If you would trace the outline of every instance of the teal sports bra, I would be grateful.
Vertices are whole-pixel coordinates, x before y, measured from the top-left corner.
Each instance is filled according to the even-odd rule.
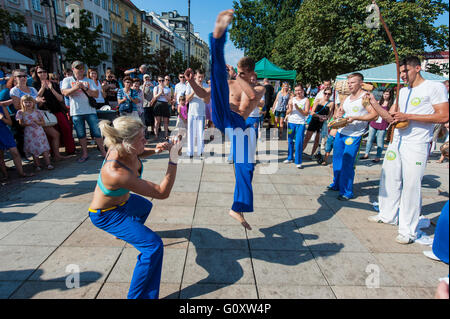
[[[130,192],[129,191],[129,190],[121,188],[121,189],[114,190],[110,190],[105,187],[102,181],[101,176],[101,170],[97,181],[97,184],[105,196],[116,197],[120,197],[125,195]],[[125,165],[119,161],[115,160],[108,160],[107,162],[106,157],[102,165],[102,169],[104,165],[109,162],[115,162],[127,170],[132,174],[134,174],[134,172],[129,168]],[[142,178],[143,168],[143,164],[141,160],[139,159],[141,163],[140,175],[139,178]]]

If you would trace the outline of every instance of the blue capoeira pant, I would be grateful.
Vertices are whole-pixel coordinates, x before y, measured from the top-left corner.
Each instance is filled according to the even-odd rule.
[[[353,185],[355,174],[355,165],[357,156],[359,152],[362,136],[357,137],[353,137],[342,135],[338,132],[336,135],[334,143],[333,168],[334,177],[333,182],[330,187],[335,190],[339,190],[340,194],[348,198],[353,198],[354,194],[353,191]]]
[[[127,202],[113,209],[105,211],[96,211],[90,210],[89,215],[92,222],[95,226],[132,245],[140,252],[137,258],[137,262],[134,270],[131,283],[128,294],[128,299],[158,299],[159,295],[163,255],[163,244],[161,238],[154,232],[145,226],[144,224],[149,215],[152,208],[152,203],[146,199],[137,195],[131,194]]]
[[[224,49],[227,31],[225,32],[220,39],[215,39],[210,33],[211,61],[211,92],[212,118],[213,122],[218,129],[229,136],[233,136],[232,143],[232,149],[236,181],[234,195],[234,201],[231,209],[236,212],[253,212],[253,197],[252,182],[255,165],[254,153],[255,149],[254,140],[256,142],[255,131],[248,126],[244,118],[230,109],[229,98],[228,76],[224,56]]]
[[[433,253],[442,261],[448,264],[449,262],[449,200],[446,204],[442,209],[441,214],[438,220],[435,231],[435,235],[432,248]]]
[[[294,160],[294,144],[295,146],[295,164],[297,165],[302,164],[303,141],[304,140],[305,124],[300,124],[288,123],[288,160],[290,161]]]

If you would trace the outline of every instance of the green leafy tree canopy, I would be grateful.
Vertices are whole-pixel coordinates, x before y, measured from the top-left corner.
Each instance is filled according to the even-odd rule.
[[[101,45],[99,45],[97,41],[101,39],[102,29],[102,25],[100,24],[94,29],[92,31],[91,22],[92,17],[88,14],[86,10],[82,9],[80,12],[80,28],[75,28],[59,27],[59,34],[62,45],[66,50],[64,61],[70,63],[76,60],[80,60],[90,67],[94,67],[100,65],[100,63],[108,58],[108,55],[99,51]]]

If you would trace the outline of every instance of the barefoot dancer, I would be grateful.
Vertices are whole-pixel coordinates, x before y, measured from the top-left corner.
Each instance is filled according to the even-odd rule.
[[[224,49],[227,27],[231,23],[234,13],[233,9],[221,12],[218,16],[214,31],[210,36],[211,54],[211,90],[212,118],[216,127],[224,133],[226,129],[233,130],[233,154],[236,182],[234,196],[234,202],[230,211],[230,215],[241,223],[247,229],[251,230],[250,226],[243,217],[244,212],[253,212],[253,197],[252,182],[254,167],[254,160],[248,155],[253,153],[248,151],[255,147],[249,135],[254,134],[254,130],[250,130],[242,134],[248,127],[245,122],[249,115],[258,104],[265,92],[265,87],[251,84],[251,76],[255,74],[254,69],[255,65],[253,60],[245,57],[238,62],[238,73],[236,77],[234,68],[225,64]],[[227,81],[227,70],[232,79]]]

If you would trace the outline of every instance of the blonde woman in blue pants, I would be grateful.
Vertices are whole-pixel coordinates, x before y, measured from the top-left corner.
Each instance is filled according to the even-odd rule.
[[[130,117],[118,117],[111,126],[109,121],[101,121],[100,126],[102,134],[105,138],[105,143],[109,150],[101,169],[89,212],[90,219],[95,226],[132,245],[140,251],[134,271],[128,295],[128,299],[155,299],[159,298],[159,292],[163,255],[163,244],[161,238],[144,224],[153,206],[151,202],[142,196],[157,199],[165,199],[169,197],[176,177],[178,156],[178,152],[181,148],[181,144],[178,140],[173,144],[169,142],[158,144],[154,150],[146,148],[145,127],[140,120]],[[143,165],[141,159],[169,149],[170,153],[167,171],[163,180],[159,185],[142,179]]]

